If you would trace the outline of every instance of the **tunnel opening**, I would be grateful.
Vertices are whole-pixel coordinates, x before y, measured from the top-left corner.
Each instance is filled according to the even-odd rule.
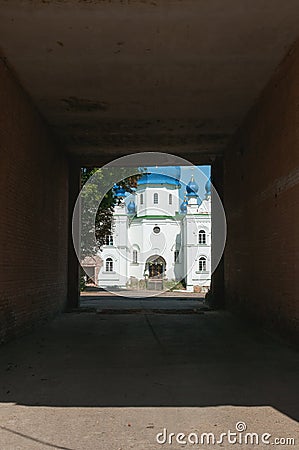
[[[113,187],[108,189],[99,205],[95,221],[95,232],[98,250],[91,256],[84,249],[81,261],[80,294],[80,302],[82,306],[90,305],[97,295],[97,302],[100,302],[104,292],[112,297],[119,296],[130,298],[141,297],[145,298],[159,295],[175,299],[183,298],[204,301],[211,288],[212,266],[212,226],[211,165],[138,167],[135,176],[115,180]],[[81,167],[82,187],[89,180],[88,196],[99,180],[99,176],[103,180],[101,169]],[[121,168],[122,176],[125,168]]]

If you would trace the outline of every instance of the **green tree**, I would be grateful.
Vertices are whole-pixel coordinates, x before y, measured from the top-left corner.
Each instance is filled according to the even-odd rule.
[[[81,168],[81,188],[86,184],[84,191],[82,191],[82,197],[84,200],[84,208],[91,214],[85,214],[81,232],[81,258],[88,256],[92,253],[94,254],[101,248],[105,241],[105,237],[113,232],[113,217],[114,207],[118,201],[115,197],[113,192],[112,185],[116,179],[118,185],[124,188],[127,192],[131,192],[137,186],[137,182],[142,174],[142,169],[122,168],[115,168]],[[96,241],[96,248],[90,248],[90,234],[95,232]],[[97,208],[95,223],[92,224],[95,212],[95,204]],[[137,175],[131,175],[133,171]],[[91,176],[93,178],[87,183]],[[105,195],[101,198],[104,191]]]

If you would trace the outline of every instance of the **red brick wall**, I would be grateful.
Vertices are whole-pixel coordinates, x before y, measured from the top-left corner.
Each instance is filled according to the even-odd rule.
[[[264,324],[294,337],[299,335],[299,193],[299,118],[298,114],[299,96],[299,47],[297,43],[278,68],[245,121],[225,155],[224,180],[224,200],[228,223],[228,237],[225,255],[225,283],[227,302],[231,308],[258,319]]]
[[[3,62],[0,62],[0,237],[0,342],[8,339],[28,329],[34,324],[48,318],[60,310],[66,301],[67,283],[67,209],[68,172],[66,159],[53,143],[41,118],[28,99]]]

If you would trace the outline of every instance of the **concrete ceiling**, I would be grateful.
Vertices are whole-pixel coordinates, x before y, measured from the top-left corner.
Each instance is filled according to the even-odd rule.
[[[299,0],[106,0],[56,0],[0,0],[0,44],[2,52],[52,129],[61,139],[69,152],[78,155],[86,162],[138,151],[165,151],[203,161],[206,155],[211,156],[221,153],[244,116],[299,33]]]

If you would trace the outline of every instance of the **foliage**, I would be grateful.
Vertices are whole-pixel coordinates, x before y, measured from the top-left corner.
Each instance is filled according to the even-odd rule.
[[[93,176],[92,180],[87,184],[82,192],[82,198],[84,202],[84,208],[87,214],[84,214],[84,221],[82,222],[81,237],[81,258],[83,258],[91,252],[94,253],[104,244],[106,236],[111,234],[113,230],[113,217],[114,207],[117,201],[113,193],[112,186],[115,180],[119,186],[123,187],[127,192],[131,192],[137,186],[137,182],[143,172],[139,170],[140,174],[131,175],[134,169],[130,168],[110,168],[81,168],[81,189],[89,179]],[[91,236],[95,232],[96,240],[96,248],[90,248]],[[95,223],[93,223],[93,218],[96,213]],[[102,199],[102,193],[106,192]],[[138,172],[137,168],[134,172]]]
[[[164,283],[164,288],[165,288],[170,291],[177,290],[184,290],[185,288],[184,284],[180,281],[170,280],[165,280]]]

